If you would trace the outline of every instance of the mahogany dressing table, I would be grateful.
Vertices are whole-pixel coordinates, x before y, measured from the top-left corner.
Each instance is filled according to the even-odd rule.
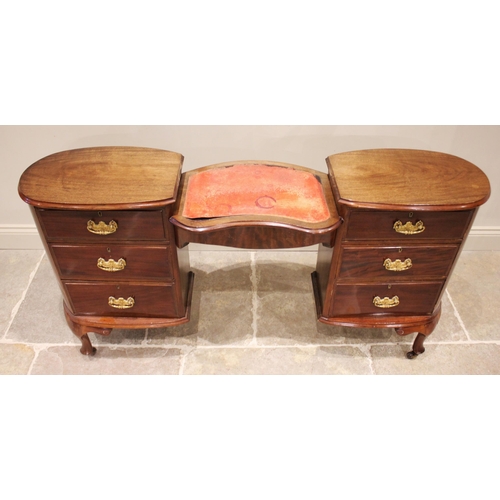
[[[319,244],[317,268],[312,276],[318,320],[333,325],[395,328],[399,334],[417,333],[409,359],[424,351],[423,341],[434,329],[440,316],[440,300],[479,206],[489,198],[490,184],[482,171],[467,161],[446,154],[413,150],[370,150],[338,154],[328,157],[328,175],[296,165],[265,161],[228,162],[181,173],[183,157],[179,153],[146,148],[102,147],[64,151],[41,159],[24,172],[19,183],[19,195],[29,204],[47,253],[59,279],[66,318],[73,332],[82,340],[82,354],[94,354],[87,332],[109,335],[113,328],[151,328],[179,325],[189,320],[194,274],[189,270],[188,244],[192,242],[252,249],[293,248]]]

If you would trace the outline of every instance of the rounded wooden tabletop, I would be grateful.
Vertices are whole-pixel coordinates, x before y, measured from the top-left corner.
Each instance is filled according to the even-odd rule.
[[[339,203],[354,207],[378,209],[461,210],[474,208],[486,202],[490,195],[490,184],[488,178],[478,167],[467,161],[458,157],[444,153],[420,150],[404,149],[374,149],[342,153],[329,156],[326,160],[333,183],[334,192]]]
[[[22,174],[19,184],[19,194],[24,201],[39,208],[82,209],[122,209],[159,207],[174,202],[180,178],[183,156],[178,153],[150,148],[109,146],[77,149],[59,152],[41,159],[33,164]]]

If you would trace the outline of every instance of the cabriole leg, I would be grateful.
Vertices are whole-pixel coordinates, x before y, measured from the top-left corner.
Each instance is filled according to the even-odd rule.
[[[415,339],[413,344],[412,351],[408,352],[406,356],[407,356],[408,359],[412,359],[425,352],[424,343],[426,337],[427,336],[421,333],[418,333]]]
[[[93,356],[96,352],[96,348],[94,347],[93,347],[87,334],[86,333],[80,337],[81,343],[82,341],[82,346],[80,350],[81,353],[85,355],[89,355]]]
[[[92,346],[91,342],[88,336],[88,332],[92,332],[103,335],[109,335],[112,329],[106,328],[91,327],[82,325],[74,321],[71,314],[64,303],[64,311],[66,320],[69,326],[73,332],[80,340],[82,344],[80,351],[82,354],[92,356],[96,354],[96,348]]]
[[[96,348],[92,346],[91,342],[88,336],[88,332],[92,332],[98,334],[106,336],[111,333],[112,329],[101,328],[84,326],[76,324],[74,329],[73,327],[73,332],[79,337],[82,343],[82,347],[80,348],[80,352],[85,355],[93,356],[96,352]]]
[[[433,315],[423,324],[405,328],[406,327],[397,328],[396,331],[399,335],[406,335],[417,331],[417,335],[412,346],[412,350],[405,355],[408,359],[412,359],[425,352],[424,343],[425,339],[434,331],[439,321],[441,313],[441,303],[439,303]]]

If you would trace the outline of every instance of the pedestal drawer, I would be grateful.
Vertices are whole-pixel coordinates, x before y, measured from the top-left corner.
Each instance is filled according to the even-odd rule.
[[[74,240],[79,241],[86,240],[95,242],[153,240],[163,240],[168,239],[163,223],[163,214],[161,210],[104,211],[100,212],[94,211],[82,211],[44,210],[38,209],[37,213],[47,236],[48,240]],[[97,234],[91,231],[102,231],[108,234]]]
[[[365,314],[390,314],[423,315],[432,313],[441,292],[444,282],[438,282],[399,283],[391,285],[385,284],[353,285],[337,285],[332,303],[334,316]],[[374,305],[374,299],[378,297],[378,306]],[[388,307],[381,307],[383,305]]]
[[[406,212],[396,211],[392,212],[376,211],[355,211],[351,213],[345,240],[365,240],[369,239],[380,240],[396,240],[403,241],[407,244],[416,241],[430,239],[461,239],[464,235],[474,211],[440,212]],[[408,230],[413,234],[404,234],[393,228],[397,222],[401,223],[400,231],[404,231],[409,222]]]
[[[78,283],[66,282],[64,285],[72,303],[73,312],[78,315],[141,317],[178,317],[177,305],[173,284],[154,284],[122,283],[118,284],[102,283]],[[110,305],[111,301],[115,306]]]
[[[458,250],[458,245],[438,246],[405,246],[397,247],[391,246],[377,247],[351,246],[345,245],[342,252],[342,261],[340,271],[340,279],[376,279],[396,281],[412,280],[416,278],[423,279],[439,278],[444,279],[449,272]]]
[[[74,245],[52,244],[51,247],[60,275],[62,279],[105,280],[105,281],[158,280],[172,280],[171,249],[167,246],[140,246],[111,244],[107,246],[95,245]]]

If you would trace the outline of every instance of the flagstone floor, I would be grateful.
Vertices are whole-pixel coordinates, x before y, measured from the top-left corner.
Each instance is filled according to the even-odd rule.
[[[500,374],[500,328],[498,322],[500,310],[500,252],[463,252],[444,295],[441,319],[436,329],[426,341],[426,353],[410,361],[404,355],[410,349],[414,335],[400,337],[391,329],[359,329],[328,326],[317,322],[310,275],[315,266],[316,254],[311,251],[191,251],[190,258],[195,277],[191,321],[184,325],[167,329],[115,330],[107,337],[89,334],[98,353],[92,358],[79,353],[80,342],[65,323],[62,306],[62,296],[46,255],[42,250],[0,250],[0,292],[3,298],[0,307],[0,374],[267,374],[345,374],[377,375],[382,374]]]

